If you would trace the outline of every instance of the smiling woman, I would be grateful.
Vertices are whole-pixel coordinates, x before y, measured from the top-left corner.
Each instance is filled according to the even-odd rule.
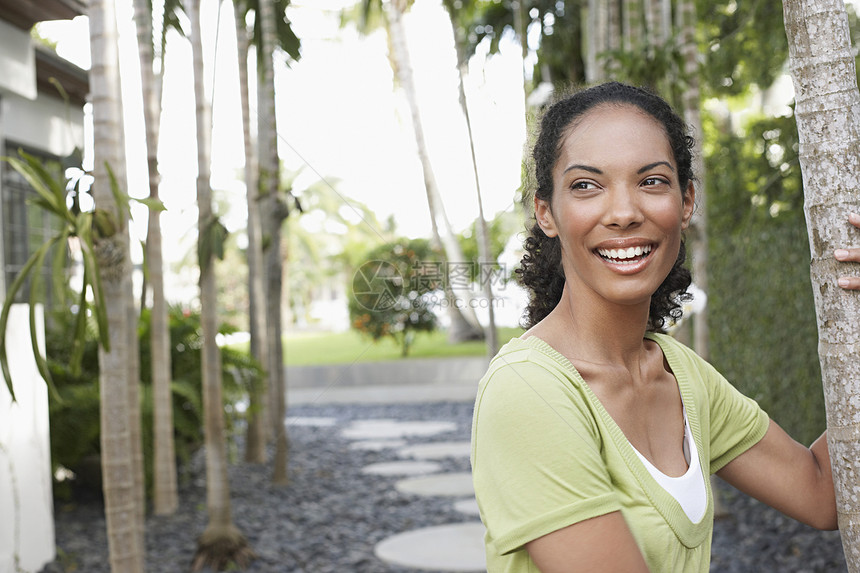
[[[481,381],[475,405],[472,440],[472,464],[476,495],[485,527],[489,572],[649,571],[708,571],[714,515],[709,473],[717,473],[731,484],[796,519],[819,528],[836,528],[836,511],[825,435],[807,449],[787,436],[753,400],[742,395],[709,364],[661,331],[679,318],[690,280],[682,236],[693,214],[695,197],[690,138],[682,121],[662,99],[648,91],[613,82],[584,90],[554,104],[546,111],[534,151],[537,187],[534,196],[534,220],[519,275],[532,294],[527,314],[528,331],[501,349]]]

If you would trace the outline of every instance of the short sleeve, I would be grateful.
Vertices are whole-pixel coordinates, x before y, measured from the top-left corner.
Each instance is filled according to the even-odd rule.
[[[710,402],[710,470],[713,474],[754,445],[763,438],[769,426],[769,417],[760,407],[756,401],[742,394],[712,367],[708,365],[709,372],[708,381],[708,390]]]
[[[601,451],[601,439],[587,400],[571,380],[534,362],[508,362],[489,373],[481,383],[474,413],[472,462],[475,490],[482,518],[487,529],[488,550],[503,555],[521,548],[530,541],[571,524],[620,509]]]

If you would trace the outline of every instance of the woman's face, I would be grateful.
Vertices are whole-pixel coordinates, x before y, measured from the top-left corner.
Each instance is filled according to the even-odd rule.
[[[562,251],[562,261],[567,284],[578,296],[593,295],[614,303],[628,305],[647,302],[671,270],[678,256],[682,230],[688,226],[693,211],[694,193],[692,184],[681,190],[673,154],[663,126],[637,107],[629,105],[601,105],[580,116],[563,138],[558,159],[553,169],[553,196],[550,202],[535,199],[537,221],[548,236],[559,238]]]

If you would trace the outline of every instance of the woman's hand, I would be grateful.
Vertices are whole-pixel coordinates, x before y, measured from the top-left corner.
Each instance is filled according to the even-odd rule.
[[[834,256],[838,261],[845,262],[860,262],[860,248],[847,248],[843,249],[838,249],[834,252]],[[860,277],[839,277],[837,282],[840,287],[853,290],[860,290]],[[860,229],[860,215],[851,212],[848,219],[851,224]]]

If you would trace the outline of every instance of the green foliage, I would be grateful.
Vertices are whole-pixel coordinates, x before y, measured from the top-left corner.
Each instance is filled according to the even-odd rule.
[[[61,401],[50,400],[52,462],[55,470],[61,466],[76,474],[74,486],[96,492],[100,489],[100,469],[98,463],[100,452],[100,413],[98,375],[98,346],[94,336],[95,328],[89,319],[81,369],[75,374],[68,365],[70,321],[68,316],[57,314],[46,334],[46,346],[49,363]],[[169,315],[171,345],[173,409],[176,455],[180,462],[185,462],[203,442],[203,411],[201,393],[201,345],[199,315],[171,307]],[[222,351],[223,385],[228,436],[240,418],[233,405],[245,396],[247,387],[262,381],[262,369],[246,352],[226,347]],[[144,311],[138,332],[140,341],[142,386],[141,399],[141,416],[147,485],[152,483],[152,395],[151,391],[149,313]],[[69,482],[59,482],[54,489],[58,498],[70,496]],[[222,325],[221,333],[229,333],[232,329]]]
[[[350,285],[349,313],[352,327],[377,341],[385,337],[392,337],[401,348],[402,356],[407,356],[411,345],[417,332],[435,330],[436,318],[431,309],[433,293],[441,289],[445,275],[441,255],[431,249],[426,239],[400,240],[374,248],[365,256],[365,262],[358,266]]]
[[[110,167],[106,164],[110,188],[116,204],[116,210],[112,211],[96,206],[92,212],[82,211],[80,206],[81,184],[87,174],[79,169],[67,179],[64,175],[57,175],[37,158],[19,150],[19,157],[1,157],[24,178],[37,194],[32,203],[54,218],[57,224],[57,232],[37,247],[8,289],[0,316],[0,364],[10,395],[15,399],[6,351],[5,340],[9,311],[17,293],[29,277],[30,328],[33,353],[39,372],[47,382],[55,398],[59,398],[53,383],[51,371],[38,348],[35,309],[43,300],[41,269],[47,255],[54,248],[52,282],[57,289],[59,306],[66,306],[66,292],[60,286],[67,284],[67,272],[71,265],[70,252],[66,247],[70,240],[75,240],[80,249],[83,271],[80,292],[75,293],[78,311],[75,316],[69,365],[73,374],[78,375],[83,352],[85,319],[90,312],[95,317],[97,337],[104,348],[109,349],[108,329],[101,286],[99,248],[103,240],[111,239],[121,228],[119,221],[130,216],[130,200],[136,200],[155,210],[164,209],[160,201],[133,199],[122,191]],[[73,165],[79,163],[81,153],[77,150],[66,160]]]
[[[796,125],[793,117],[760,119],[751,123],[741,135],[711,121],[705,125],[707,145],[705,151],[708,177],[707,208],[709,219],[709,324],[711,332],[710,360],[743,393],[756,399],[765,410],[796,439],[809,444],[824,428],[824,405],[817,351],[817,336],[814,304],[810,286],[808,237],[802,207],[803,199],[799,164]]]
[[[562,86],[583,84],[585,78],[585,68],[582,29],[582,0],[564,0],[560,2],[553,0],[540,0],[532,2],[540,12],[538,20],[541,24],[542,35],[540,46],[537,52],[538,60],[534,68],[534,80],[535,86],[544,80]]]
[[[699,51],[705,56],[701,71],[706,94],[720,96],[738,95],[747,91],[753,84],[767,89],[783,71],[788,54],[781,3],[759,0],[746,2],[731,0],[696,0],[696,7],[699,26],[704,42]]]
[[[32,203],[53,217],[57,223],[57,232],[46,241],[37,247],[7,290],[0,318],[0,366],[13,401],[15,397],[7,359],[5,342],[9,311],[17,293],[29,278],[30,325],[33,354],[40,374],[48,383],[54,397],[58,398],[47,363],[39,350],[36,332],[35,305],[43,301],[41,274],[40,270],[50,250],[55,247],[54,275],[53,280],[55,284],[66,284],[67,254],[66,244],[74,237],[80,246],[84,270],[81,291],[77,296],[79,308],[91,309],[97,319],[99,336],[102,344],[108,346],[107,320],[103,310],[104,306],[94,247],[96,240],[93,231],[97,230],[93,214],[74,208],[78,204],[73,200],[71,207],[67,205],[68,182],[64,177],[53,172],[37,158],[19,150],[19,157],[0,157],[23,177],[37,194]],[[82,349],[80,339],[75,335],[70,363],[73,370],[79,368]],[[83,320],[85,313],[78,313],[79,318],[75,325],[74,332],[79,335],[84,329]],[[76,198],[79,191],[80,179],[72,182]],[[92,293],[94,303],[87,298],[88,291]]]

